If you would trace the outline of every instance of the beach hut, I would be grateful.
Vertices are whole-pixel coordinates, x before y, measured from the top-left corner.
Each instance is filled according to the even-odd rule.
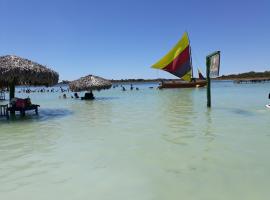
[[[104,89],[110,89],[112,85],[112,83],[108,80],[105,79],[98,76],[91,75],[87,75],[89,76],[81,77],[80,79],[70,82],[69,85],[71,91],[75,92],[88,91],[82,99],[94,99],[94,97],[92,93],[93,90],[99,90],[97,91]]]
[[[45,86],[49,86],[57,84],[59,76],[58,73],[44,66],[32,61],[17,56],[11,55],[5,56],[0,56],[0,84],[9,87],[10,94],[9,96],[10,100],[15,97],[15,85],[22,85]]]
[[[15,96],[15,85],[22,85],[45,86],[49,86],[57,84],[59,76],[58,73],[50,69],[35,62],[17,56],[12,55],[0,56],[0,85],[9,87],[9,97],[11,106],[5,109],[11,113],[15,115],[15,111],[20,111],[21,115],[24,115],[26,110],[35,110],[37,114],[39,105],[32,104],[29,98],[25,99],[18,99],[14,101],[11,101]]]

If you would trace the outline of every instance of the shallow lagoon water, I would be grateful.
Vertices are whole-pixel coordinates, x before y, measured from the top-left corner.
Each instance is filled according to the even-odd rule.
[[[51,94],[31,94],[32,101],[41,105],[39,117],[30,113],[23,119],[17,118],[9,121],[0,119],[0,199],[6,200],[29,199],[37,200],[58,199],[75,200],[96,199],[103,200],[120,199],[139,200],[189,199],[211,200],[268,199],[270,195],[269,187],[270,183],[270,161],[269,157],[270,137],[270,110],[264,107],[268,102],[268,95],[270,88],[270,84],[246,84],[240,85],[229,82],[214,82],[212,90],[212,102],[213,106],[211,110],[206,108],[206,89],[185,89],[163,90],[149,89],[153,84],[134,85],[141,90],[122,92],[119,87],[114,89],[94,93],[98,100],[92,101],[85,101],[70,99],[58,99],[59,93]]]

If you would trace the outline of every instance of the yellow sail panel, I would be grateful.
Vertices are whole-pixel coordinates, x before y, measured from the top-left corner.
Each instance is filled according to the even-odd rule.
[[[191,80],[191,78],[192,74],[191,69],[188,73],[181,77],[183,78],[180,78],[186,81],[190,82]]]
[[[163,58],[153,65],[152,64],[152,68],[161,69],[165,68],[166,67],[176,59],[179,55],[180,54],[189,46],[189,41],[187,32],[185,32],[181,40],[171,49],[169,53],[164,56]]]

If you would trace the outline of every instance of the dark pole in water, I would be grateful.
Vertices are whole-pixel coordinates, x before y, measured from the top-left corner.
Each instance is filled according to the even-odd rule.
[[[15,80],[14,80],[10,83],[9,90],[10,90],[9,92],[10,96],[9,94],[10,97],[10,100],[14,98],[15,96]]]
[[[211,81],[211,77],[215,76],[217,76],[219,75],[220,61],[220,51],[215,51],[215,52],[211,54],[206,57],[206,66],[207,84],[207,107],[210,108],[211,106]],[[211,76],[210,78],[210,70],[211,72]]]
[[[210,58],[208,55],[206,58],[206,68],[207,84],[207,107],[210,108],[211,106],[211,86],[210,71]]]

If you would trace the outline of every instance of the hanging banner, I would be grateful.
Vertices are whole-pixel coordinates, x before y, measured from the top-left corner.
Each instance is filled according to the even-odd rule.
[[[211,78],[215,78],[215,77],[219,76],[220,64],[220,51],[216,51],[218,52],[215,52],[212,54],[208,56],[208,58],[210,61],[210,76]]]

